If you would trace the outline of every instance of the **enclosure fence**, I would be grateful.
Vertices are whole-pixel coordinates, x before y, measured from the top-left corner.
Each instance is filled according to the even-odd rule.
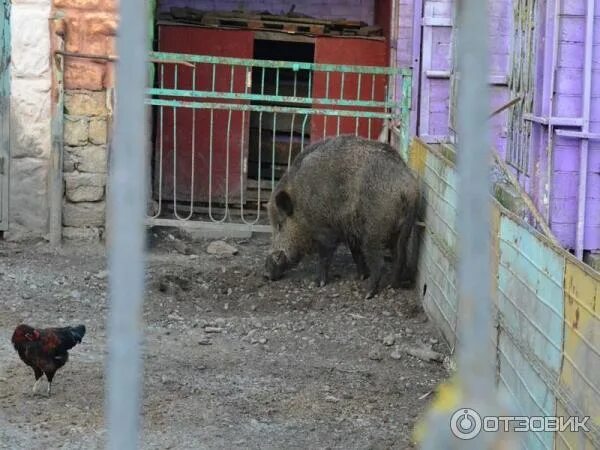
[[[401,130],[401,151],[408,149],[412,74],[410,69],[235,58],[160,52],[151,52],[150,57],[154,65],[155,83],[146,92],[146,104],[152,106],[154,141],[152,164],[153,196],[147,223],[178,226],[184,223],[207,224],[256,230],[268,230],[266,214],[263,209],[276,183],[294,159],[308,144],[329,136],[349,134],[387,141],[387,132],[392,124]]]

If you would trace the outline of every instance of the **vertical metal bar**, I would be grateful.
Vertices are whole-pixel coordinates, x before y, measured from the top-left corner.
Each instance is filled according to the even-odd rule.
[[[241,135],[240,140],[240,168],[244,168],[246,162],[244,157],[246,120],[247,111],[242,111]],[[240,216],[243,223],[247,223],[245,219],[244,208],[244,195],[245,191],[244,186],[246,171],[244,170],[240,170],[240,186],[241,190],[240,195]],[[244,70],[245,75],[244,80],[244,93],[248,94],[252,79],[252,68],[247,66]]]
[[[345,74],[346,73],[342,72],[341,77],[340,100],[344,100],[344,90],[345,78]],[[339,136],[340,134],[340,122],[341,118],[338,114],[337,121],[337,128],[336,135]]]
[[[294,138],[294,132],[295,118],[296,114],[292,113],[291,127],[290,134],[290,138],[288,156],[288,168],[290,167],[292,159],[293,142]]]
[[[547,117],[550,119],[554,113],[554,109],[556,74],[556,67],[558,60],[559,34],[559,24],[561,0],[555,0],[552,29],[552,56],[545,70],[549,70],[551,80],[548,88],[550,98]],[[546,220],[551,227],[552,213],[553,190],[554,152],[554,126],[550,123],[548,124],[547,145],[547,166],[546,175],[547,195],[548,204],[546,210]]]
[[[493,330],[492,326],[490,228],[490,184],[488,169],[491,146],[487,117],[489,113],[488,60],[488,10],[488,3],[480,0],[462,0],[456,3],[457,13],[458,65],[459,79],[457,104],[458,124],[458,171],[459,175],[457,224],[458,228],[458,282],[461,326],[458,332],[458,378],[463,404],[456,406],[472,408],[484,417],[496,413],[495,378],[493,351],[489,337]],[[452,437],[449,422],[441,429],[434,429],[427,439],[425,449],[457,448],[464,449],[490,449],[494,433],[482,433],[474,439],[461,441]]]
[[[296,69],[294,72],[294,79],[293,92],[293,96],[296,97],[297,95],[297,80],[298,72]]]
[[[304,151],[305,130],[307,121],[309,116],[310,115],[306,114],[305,115],[302,126],[301,145],[301,152]]]
[[[356,100],[359,101],[361,100],[361,91],[362,77],[362,73],[358,73],[357,88],[357,93]],[[355,117],[355,136],[358,136],[359,132],[359,117]]]
[[[401,118],[401,144],[402,154],[406,156],[408,155],[408,150],[410,138],[410,109],[412,98],[411,92],[412,86],[412,75],[402,75],[402,85]]]
[[[262,121],[263,113],[261,110],[259,113],[259,124],[258,131],[259,135],[258,140],[258,172],[257,176],[258,182],[258,198],[257,207],[260,212],[262,184],[262,125]]]
[[[586,23],[586,35],[585,48],[584,71],[583,102],[583,120],[582,131],[585,136],[589,132],[591,101],[592,79],[592,67],[595,9],[595,0],[587,0]],[[580,162],[579,169],[578,204],[578,213],[576,235],[576,255],[579,260],[583,259],[584,248],[587,190],[587,180],[589,149],[589,141],[587,137],[582,137],[581,142]]]
[[[413,28],[412,39],[412,83],[412,103],[414,107],[411,112],[410,130],[413,134],[417,135],[419,112],[418,107],[419,103],[419,99],[418,96],[420,91],[421,73],[421,52],[422,32],[423,0],[415,0],[414,3]]]
[[[49,176],[50,180],[50,210],[49,231],[50,241],[51,245],[59,245],[62,240],[62,227],[63,189],[63,159],[64,137],[64,57],[59,54],[55,54],[53,67],[55,75],[57,96],[56,105],[56,109],[52,119],[52,144],[50,172]],[[62,37],[55,34],[52,38],[57,41],[59,50],[64,50],[64,41]],[[3,118],[8,127],[9,122],[8,114]],[[9,105],[9,99],[7,99],[6,112],[10,112]],[[2,216],[2,211],[0,211],[0,216]],[[1,221],[5,221],[3,217]]]
[[[272,141],[272,148],[271,171],[271,176],[272,184],[274,187],[275,183],[275,166],[276,144],[276,139],[277,117],[277,112],[274,112],[273,115]]]
[[[330,76],[330,72],[326,72],[326,89],[325,98],[328,99],[329,97],[329,88]],[[324,117],[323,137],[324,139],[327,135],[327,120],[328,116],[326,114]]]
[[[146,167],[145,162],[146,126],[144,100],[147,73],[145,62],[147,50],[146,13],[146,1],[133,1],[119,2],[121,24],[117,38],[117,49],[120,57],[116,69],[116,87],[117,91],[116,118],[111,167],[109,176],[111,187],[108,198],[109,221],[112,234],[108,251],[110,307],[108,329],[107,402],[108,448],[115,450],[133,450],[138,448],[140,381],[142,367],[140,355],[140,344],[142,336],[141,310],[144,294],[144,227],[143,223],[146,195]]]
[[[177,167],[178,163],[177,152],[177,107],[173,107],[173,169],[173,210],[177,216]],[[178,86],[178,65],[174,65],[174,89],[177,90]]]
[[[375,74],[371,74],[371,101],[374,101],[375,97]],[[368,139],[371,139],[372,133],[372,119],[368,117]]]
[[[460,309],[465,319],[462,325],[459,352],[460,371],[464,381],[464,390],[474,398],[489,399],[494,387],[493,382],[494,378],[493,365],[490,361],[487,336],[492,330],[492,316],[490,292],[490,203],[490,181],[487,169],[491,144],[487,116],[489,112],[488,63],[488,18],[487,3],[479,0],[463,0],[457,4],[458,40],[459,93],[457,106],[459,139],[458,146],[458,169],[460,178],[458,219],[459,235],[459,277]]]

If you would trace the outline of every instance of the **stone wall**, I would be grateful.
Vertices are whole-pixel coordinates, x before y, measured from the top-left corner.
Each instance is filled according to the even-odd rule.
[[[47,233],[49,212],[48,205],[48,164],[51,146],[51,84],[49,19],[51,9],[50,0],[13,0],[11,8],[11,124],[11,158],[10,167],[9,230],[7,237],[16,239],[28,236],[42,236]]]
[[[113,86],[113,63],[95,59],[71,57],[65,57],[64,160],[63,164],[65,188],[63,212],[63,235],[64,239],[97,238],[101,236],[105,227],[106,191],[108,151],[107,146],[111,113],[111,94]],[[67,52],[90,55],[115,56],[115,37],[117,25],[116,0],[54,0],[55,11],[64,14],[64,45]]]

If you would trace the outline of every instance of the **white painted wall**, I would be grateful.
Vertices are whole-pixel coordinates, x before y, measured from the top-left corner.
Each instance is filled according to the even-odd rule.
[[[51,144],[51,81],[49,19],[51,10],[51,0],[13,0],[11,14],[11,153],[9,216],[9,230],[7,237],[16,239],[31,235],[40,236],[47,234],[48,220],[48,175]]]

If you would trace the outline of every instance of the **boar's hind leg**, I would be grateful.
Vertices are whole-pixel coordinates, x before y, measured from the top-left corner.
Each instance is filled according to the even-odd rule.
[[[407,251],[411,232],[413,228],[414,220],[408,217],[397,236],[393,249],[394,258],[392,274],[393,278],[392,285],[393,288],[410,287],[410,279],[411,277],[407,265]]]
[[[366,280],[369,276],[369,270],[365,260],[365,258],[361,248],[359,244],[354,243],[350,243],[349,246],[354,261],[357,267],[358,276],[360,280]]]
[[[370,242],[365,242],[363,248],[363,252],[366,258],[366,262],[370,272],[370,276],[368,284],[368,289],[366,298],[369,299],[375,296],[378,292],[381,279],[383,274],[383,270],[385,262],[383,249],[384,247],[381,243],[372,241]]]
[[[319,242],[318,249],[319,258],[318,267],[318,274],[317,285],[321,287],[326,285],[328,280],[328,274],[332,259],[336,249],[336,245],[325,245]]]

